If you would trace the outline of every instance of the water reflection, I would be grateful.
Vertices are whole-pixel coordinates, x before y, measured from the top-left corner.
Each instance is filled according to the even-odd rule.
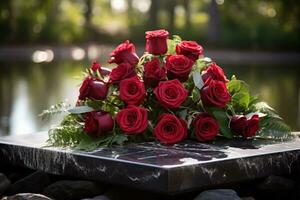
[[[75,102],[78,94],[77,90],[81,80],[75,78],[80,76],[80,71],[89,63],[79,62],[69,62],[47,63],[30,63],[18,62],[0,63],[0,135],[15,134],[21,134],[43,130],[47,130],[51,124],[58,122],[60,119],[55,119],[50,122],[41,120],[38,115],[42,110],[65,99],[69,99],[71,103]],[[257,65],[251,66],[247,65],[243,66],[232,66],[227,64],[223,66],[227,75],[230,76],[234,73],[240,78],[246,80],[250,85],[253,93],[260,93],[262,99],[266,101],[278,111],[292,127],[295,130],[300,130],[300,124],[300,66],[289,66]]]

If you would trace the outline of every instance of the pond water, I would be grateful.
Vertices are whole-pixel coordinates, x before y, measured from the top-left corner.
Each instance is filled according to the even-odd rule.
[[[37,115],[47,108],[51,105],[62,101],[68,99],[70,103],[74,104],[78,95],[78,88],[81,82],[80,73],[83,69],[89,65],[88,62],[62,62],[56,62],[39,64],[28,62],[0,62],[0,135],[22,134],[45,130],[49,129],[51,125],[56,123],[60,120],[59,118],[43,121]],[[240,65],[220,64],[229,78],[233,74],[249,83],[253,94],[260,94],[261,99],[268,102],[271,106],[275,108],[278,112],[294,130],[300,130],[300,65],[298,64],[292,66],[267,64],[261,65]]]

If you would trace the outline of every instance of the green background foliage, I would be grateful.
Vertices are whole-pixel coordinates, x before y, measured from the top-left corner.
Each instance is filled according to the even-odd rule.
[[[161,0],[85,0],[5,0],[0,2],[0,44],[20,44],[45,43],[64,44],[94,42],[105,43],[113,43],[127,38],[144,45],[144,31],[157,28],[166,28],[172,33],[180,35],[184,38],[197,41],[208,47],[266,49],[278,50],[287,49],[298,49],[300,42],[299,36],[300,32],[300,3],[296,0],[253,0],[249,1],[239,0]]]

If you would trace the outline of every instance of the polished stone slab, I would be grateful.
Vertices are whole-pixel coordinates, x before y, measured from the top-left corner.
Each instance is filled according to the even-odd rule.
[[[213,186],[250,180],[264,177],[273,174],[292,174],[294,169],[299,169],[300,149],[300,139],[295,139],[291,141],[276,143],[263,140],[243,140],[221,141],[215,142],[211,144],[203,144],[192,141],[188,141],[178,144],[170,146],[163,145],[152,142],[135,144],[131,144],[124,147],[101,148],[90,152],[74,151],[66,149],[44,147],[47,137],[47,133],[43,132],[34,134],[3,137],[0,138],[0,154],[1,162],[9,162],[15,165],[24,166],[33,169],[38,169],[53,174],[77,176],[81,178],[101,181],[114,184],[124,185],[150,191],[162,193],[173,194],[185,192]]]

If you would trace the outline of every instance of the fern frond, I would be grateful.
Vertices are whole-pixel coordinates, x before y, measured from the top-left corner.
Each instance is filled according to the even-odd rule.
[[[291,132],[291,128],[280,119],[271,117],[260,118],[260,126],[261,128],[257,135],[258,136],[264,138],[279,140],[283,140],[290,139],[292,136]]]
[[[45,110],[44,109],[40,115],[39,113],[39,117],[41,117],[44,121],[44,119],[52,117],[52,116],[66,112],[67,112],[68,108],[72,107],[71,106],[69,103],[65,102],[63,102],[53,105],[49,108]]]
[[[67,147],[71,147],[69,148],[84,150],[88,151],[93,150],[99,147],[107,146],[111,146],[115,144],[120,145],[124,144],[128,139],[126,135],[122,134],[117,134],[115,129],[113,132],[116,134],[107,134],[100,137],[96,138],[91,137],[84,132],[84,126],[80,119],[80,115],[68,114],[63,120],[59,126],[49,130],[48,134],[49,136],[48,141],[47,139],[48,146]]]
[[[277,113],[274,108],[273,108],[270,106],[265,102],[260,102],[253,104],[250,108],[250,110],[253,112],[260,112],[266,114],[268,117],[275,118],[282,120],[282,119]]]

